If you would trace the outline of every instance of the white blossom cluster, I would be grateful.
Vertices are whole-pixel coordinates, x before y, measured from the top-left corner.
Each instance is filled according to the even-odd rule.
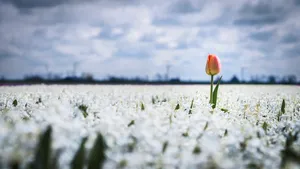
[[[137,169],[144,168],[183,169],[212,168],[237,169],[241,168],[262,168],[271,169],[282,168],[283,151],[285,150],[286,139],[290,133],[296,135],[300,130],[300,93],[299,86],[282,86],[220,85],[217,107],[213,110],[209,104],[209,85],[203,85],[164,86],[96,85],[49,85],[35,85],[31,86],[20,86],[0,87],[0,168],[7,168],[10,160],[19,160],[24,165],[33,159],[36,145],[40,135],[49,124],[53,127],[52,144],[52,149],[62,151],[58,161],[61,168],[70,168],[70,162],[78,148],[83,137],[89,137],[85,147],[88,151],[92,147],[98,132],[103,135],[108,146],[104,168],[124,168]],[[287,163],[284,168],[300,168],[300,163],[286,157]],[[300,138],[292,143],[292,148],[296,153],[300,152]],[[281,110],[283,98],[285,102],[284,114]],[[79,106],[86,106],[86,115]]]

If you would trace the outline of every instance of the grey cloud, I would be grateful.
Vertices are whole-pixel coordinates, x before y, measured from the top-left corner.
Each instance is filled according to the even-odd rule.
[[[300,41],[300,34],[298,35],[294,33],[289,33],[284,36],[283,37],[280,42],[283,43],[290,44],[295,43]]]
[[[297,5],[299,5],[300,7],[300,0],[294,0],[294,4]]]
[[[157,18],[153,20],[152,19],[152,24],[157,26],[161,26],[176,25],[181,25],[181,24],[178,20],[173,17],[169,17],[165,18]]]
[[[276,12],[282,12],[282,8],[278,8],[278,7],[275,9],[273,9],[272,5],[270,3],[262,1],[261,0],[258,4],[254,5],[252,5],[248,3],[244,4],[242,8],[240,9],[240,13],[243,14],[249,14],[262,15],[266,15]]]
[[[110,28],[105,28],[105,29],[101,31],[97,37],[97,38],[102,39],[116,40],[121,38],[122,36],[123,38],[124,33],[118,34],[114,34],[112,33],[112,29]]]
[[[30,9],[35,8],[45,8],[52,7],[64,4],[84,3],[94,2],[98,2],[102,4],[100,5],[112,5],[116,6],[121,5],[138,5],[145,1],[139,0],[0,0],[0,2],[11,4],[25,12],[30,12],[29,8]]]
[[[277,16],[267,16],[265,17],[247,17],[238,19],[233,22],[234,25],[247,26],[254,26],[261,25],[274,24],[279,22],[285,19],[282,18]]]
[[[168,10],[170,13],[179,14],[183,14],[195,12],[199,12],[200,10],[200,8],[198,8],[194,5],[193,5],[191,1],[187,0],[181,1],[183,0],[180,0],[176,2],[171,5]]]
[[[155,48],[159,50],[162,49],[168,49],[169,48],[166,44],[162,44],[158,43],[159,44],[155,44]]]
[[[45,7],[50,7],[55,6],[68,2],[70,2],[70,0],[0,0],[5,3],[9,3],[17,7],[18,8],[28,8]]]
[[[125,57],[142,58],[146,58],[151,57],[151,50],[146,49],[142,47],[134,46],[129,46],[127,47],[119,48],[113,55],[113,56],[120,57]]]
[[[155,36],[154,35],[150,35],[146,34],[147,35],[143,35],[140,40],[142,42],[154,42],[155,38]]]
[[[297,23],[293,29],[288,24],[292,23],[292,18],[296,8],[296,4],[300,5],[299,0],[283,5],[262,3],[262,1],[256,5],[244,4],[246,2],[235,1],[237,9],[222,2],[217,4],[215,9],[211,8],[205,12],[204,7],[190,1],[178,0],[176,4],[168,1],[157,4],[157,0],[150,2],[145,2],[137,0],[88,0],[86,5],[82,5],[82,1],[73,0],[0,0],[0,29],[4,30],[0,33],[0,63],[6,66],[7,70],[1,69],[0,73],[9,72],[10,64],[21,65],[26,63],[29,73],[34,67],[46,64],[52,65],[53,69],[66,72],[66,65],[72,67],[72,62],[88,56],[98,57],[92,46],[87,45],[92,41],[108,41],[113,43],[106,48],[112,48],[113,56],[109,58],[112,63],[107,67],[107,71],[126,73],[127,68],[117,71],[118,64],[122,65],[124,60],[138,60],[129,66],[135,71],[128,71],[128,75],[137,70],[143,73],[144,67],[140,65],[140,60],[153,60],[162,50],[167,55],[178,56],[182,54],[165,44],[159,44],[155,41],[161,36],[175,36],[178,46],[174,49],[181,49],[185,51],[190,48],[197,48],[200,52],[209,48],[214,48],[214,44],[209,44],[211,40],[216,40],[216,50],[220,50],[220,56],[227,59],[228,65],[232,64],[232,59],[239,60],[242,50],[247,50],[250,56],[252,50],[272,61],[276,58],[283,58],[287,55],[295,57],[300,57],[300,49],[296,47],[300,40],[300,36],[295,31],[299,29]],[[90,33],[84,31],[85,26],[99,27],[101,31],[97,36],[90,37],[80,44],[72,32],[78,28],[79,33]],[[132,15],[127,15],[127,11],[135,10],[142,7],[148,17],[144,25],[137,24],[131,19]],[[70,42],[70,50],[86,45],[87,50],[77,56],[72,56],[55,47]],[[137,42],[129,42],[127,35],[132,31],[136,31],[143,37]],[[221,38],[231,38],[231,33],[234,36],[230,46],[235,47],[227,53]],[[181,37],[177,39],[177,35],[183,33],[182,29],[190,29],[198,32],[193,33],[193,37]],[[220,15],[207,20],[203,17],[203,21],[198,21],[198,16],[210,16],[210,12],[217,11]],[[253,32],[251,28],[239,26],[256,26],[264,29]],[[156,3],[160,8],[153,8],[145,3]],[[230,28],[234,29],[228,36],[222,37]],[[112,34],[113,29],[118,27],[123,30],[118,32]],[[102,16],[101,9],[106,9],[108,16]],[[191,53],[186,52],[186,57],[197,55],[197,52]],[[127,9],[122,12],[123,5],[133,5]],[[114,16],[116,7],[120,9],[119,14]],[[117,22],[126,17],[126,25],[121,25],[125,22]],[[101,42],[96,47],[101,54]],[[188,65],[192,70],[200,66]],[[202,44],[208,44],[206,49],[201,49]],[[262,31],[270,28],[275,30],[270,32]],[[189,71],[183,78],[192,76]],[[169,35],[161,32],[173,31]],[[277,32],[284,37],[275,36]],[[268,43],[256,43],[268,40]],[[287,46],[296,46],[286,50]],[[2,5],[3,2],[13,5]],[[3,63],[7,58],[11,60]],[[279,65],[274,64],[274,69]],[[288,6],[294,3],[294,7]],[[145,27],[147,30],[139,30]],[[251,49],[246,45],[252,45]],[[159,57],[156,62],[160,63]],[[254,57],[253,62],[258,60]]]
[[[7,58],[10,58],[15,56],[10,53],[6,51],[0,51],[0,60]]]
[[[185,43],[181,43],[175,48],[178,49],[186,49],[190,46]]]
[[[267,41],[271,39],[274,35],[275,33],[272,31],[262,31],[264,32],[259,32],[251,33],[249,36],[251,39],[259,41]]]
[[[299,56],[300,56],[300,48],[297,46],[299,45],[293,47],[293,48],[285,50],[284,53],[283,59],[285,57],[295,58]]]
[[[240,17],[238,19],[234,20],[233,24],[238,25],[244,26],[259,25],[273,24],[284,21],[284,20],[288,15],[291,10],[290,7],[282,6],[282,4],[276,3],[275,2],[271,3],[264,1],[260,1],[256,4],[246,3],[242,6],[238,12]]]

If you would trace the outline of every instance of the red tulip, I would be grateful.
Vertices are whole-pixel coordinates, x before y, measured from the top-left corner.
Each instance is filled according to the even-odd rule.
[[[215,75],[219,73],[221,69],[221,64],[219,59],[218,56],[217,56],[213,54],[209,54],[208,57],[206,67],[206,73],[209,75]]]

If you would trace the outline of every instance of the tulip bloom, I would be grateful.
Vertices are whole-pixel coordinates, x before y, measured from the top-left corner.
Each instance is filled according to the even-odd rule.
[[[218,56],[211,54],[209,54],[208,57],[206,67],[206,73],[209,75],[215,75],[219,73],[221,69],[221,66],[220,61],[218,57]]]
[[[213,104],[213,108],[217,105],[215,105],[216,103],[216,99],[218,98],[215,98],[215,102],[214,100],[213,91],[213,76],[219,73],[221,69],[221,64],[219,59],[216,55],[210,54],[209,53],[206,65],[206,73],[211,76],[211,80],[210,93],[210,103]],[[217,92],[219,84],[219,83],[221,79],[220,78],[216,88],[216,95],[215,97],[217,97]]]

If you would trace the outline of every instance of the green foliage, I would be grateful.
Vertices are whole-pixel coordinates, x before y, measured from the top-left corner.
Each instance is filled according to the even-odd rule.
[[[289,132],[287,136],[286,137],[286,141],[284,149],[281,152],[281,158],[282,156],[281,164],[280,168],[284,169],[288,163],[289,161],[296,162],[299,166],[300,164],[300,156],[299,152],[295,151],[292,147],[292,146],[295,141],[296,143],[299,137],[298,136],[298,135],[300,131],[299,130],[293,134],[292,132]]]
[[[204,127],[203,130],[204,132],[208,127],[208,122],[207,121]]]
[[[282,100],[281,109],[280,111],[277,115],[277,120],[280,121],[280,117],[284,114],[285,114],[285,105],[286,107],[285,99]]]
[[[242,141],[244,142],[240,142],[240,149],[243,153],[244,152],[247,146],[247,141]]]
[[[55,152],[53,157],[51,158],[50,167],[48,168],[53,169],[59,169],[59,163],[58,162],[61,152],[60,150],[59,150]]]
[[[145,109],[145,107],[142,101],[141,104],[141,110],[144,111]]]
[[[14,99],[13,103],[12,103],[15,108],[18,104],[18,101],[15,99]]]
[[[225,112],[223,113],[228,113],[230,111],[228,109],[222,108],[221,107],[221,111]]]
[[[224,136],[225,138],[228,134],[228,131],[229,130],[225,129]]]
[[[163,144],[162,151],[163,154],[165,152],[167,148],[169,143],[167,142],[169,141],[165,141]]]
[[[137,144],[137,138],[133,136],[130,136],[131,140],[132,138],[132,142],[130,142],[127,146],[128,152],[133,152],[133,151],[135,148]]]
[[[120,161],[117,167],[118,168],[125,168],[126,167],[128,162],[126,162],[128,161],[124,159]]]
[[[71,162],[71,169],[83,169],[85,160],[85,144],[87,140],[87,137],[84,137],[82,140],[79,148],[75,154]]]
[[[89,155],[88,162],[88,168],[86,169],[102,169],[104,161],[106,160],[105,152],[107,148],[107,145],[101,133],[99,133]]]
[[[285,99],[283,99],[281,107],[281,113],[284,114],[285,114]]]
[[[29,119],[29,117],[25,116],[21,118],[23,119],[21,120],[28,121]]]
[[[155,97],[152,96],[152,104],[155,104],[156,102]]]
[[[88,115],[87,110],[88,107],[87,106],[82,104],[83,105],[79,105],[78,109],[79,107],[79,110],[81,110],[84,117],[85,119]]]
[[[187,131],[183,133],[182,134],[183,137],[188,137],[189,135],[188,131]]]
[[[34,160],[32,164],[31,163],[32,169],[52,169],[50,168],[51,160],[51,138],[52,130],[51,126],[48,126],[46,130],[40,137],[35,154]]]
[[[263,129],[266,133],[268,126],[268,125],[265,121],[262,126]]]
[[[170,114],[169,117],[169,122],[171,125],[173,121],[172,118],[172,114]]]
[[[9,168],[12,169],[19,169],[20,167],[20,161],[15,159],[13,161],[12,159],[9,163]],[[1,169],[2,167],[1,166],[1,162],[0,165]]]
[[[193,98],[190,106],[189,113],[190,114],[192,114],[192,110],[194,102],[194,100]]]
[[[42,103],[42,101],[40,97],[39,97],[37,102],[36,100],[36,104]]]
[[[222,76],[221,76],[218,81],[216,86],[213,92],[212,106],[213,110],[216,106],[217,104],[217,98],[219,85],[222,78]]]
[[[201,151],[200,147],[196,145],[193,150],[193,154],[197,154],[196,155],[201,153]]]
[[[181,109],[180,108],[180,107],[179,103],[178,103],[175,108],[175,110]]]
[[[24,168],[29,169],[58,169],[59,165],[58,166],[58,162],[61,152],[61,150],[56,151],[52,157],[51,142],[51,138],[52,130],[51,126],[48,126],[44,133],[42,133],[39,139],[36,149],[35,155],[33,161]],[[101,169],[103,166],[103,164],[106,159],[105,152],[107,148],[106,142],[105,141],[102,135],[99,133],[94,144],[94,145],[90,151],[87,165],[88,169]],[[85,144],[87,140],[86,136],[85,138],[82,139],[81,144],[79,148],[75,154],[70,164],[70,168],[73,169],[84,169],[86,164],[85,153]],[[14,168],[19,166],[19,164],[14,164],[10,167]]]
[[[263,164],[257,164],[253,162],[252,162],[247,165],[247,169],[263,169],[263,167],[264,169]]]
[[[135,124],[135,122],[136,121],[132,120],[131,121],[127,126],[129,127]]]
[[[245,139],[241,142],[240,143],[240,148],[241,152],[244,152],[245,151],[248,144],[248,142],[251,138],[252,139],[251,135],[250,137],[243,138]]]

